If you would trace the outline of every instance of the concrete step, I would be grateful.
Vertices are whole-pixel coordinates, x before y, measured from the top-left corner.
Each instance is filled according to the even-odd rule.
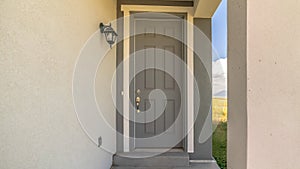
[[[112,166],[111,169],[174,169],[171,167],[130,167],[126,166],[128,167],[124,166],[126,167],[122,166]]]
[[[188,166],[176,167],[138,167],[122,166],[114,166],[110,169],[220,169],[216,163],[204,163],[198,164],[192,163]]]
[[[113,156],[113,169],[132,169],[129,167],[136,167],[139,169],[171,169],[175,167],[182,167],[189,166],[189,157],[188,153],[184,152],[169,152],[157,155],[153,153],[137,152],[133,152],[129,153],[119,153]],[[119,168],[122,167],[124,168]]]

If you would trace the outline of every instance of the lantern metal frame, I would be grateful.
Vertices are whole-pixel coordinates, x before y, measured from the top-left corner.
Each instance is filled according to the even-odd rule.
[[[104,33],[107,43],[111,46],[109,47],[112,48],[112,46],[116,41],[118,35],[111,26],[111,22],[109,25],[105,25],[102,23],[100,23],[99,28],[100,28],[100,32],[103,33]],[[112,39],[108,39],[108,38],[110,35],[111,34]]]

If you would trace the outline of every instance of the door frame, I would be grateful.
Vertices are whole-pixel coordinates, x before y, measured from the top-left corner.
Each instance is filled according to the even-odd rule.
[[[163,16],[162,18],[154,16],[152,18],[150,13],[150,15],[145,14],[147,15],[138,16],[132,15],[131,20],[130,31],[132,35],[135,35],[136,21],[140,20],[159,21],[166,19],[170,19],[174,21],[179,22],[181,23],[182,33],[182,39],[185,43],[186,41],[186,23],[178,19],[180,18],[184,20],[186,20],[187,17],[185,13],[167,13],[173,16]],[[182,71],[181,72],[182,83],[180,87],[181,88],[183,89],[181,95],[181,101],[182,99],[181,106],[183,111],[182,118],[182,125],[180,125],[182,128],[182,135],[184,136],[184,134],[186,130],[187,119],[186,110],[186,95],[187,91],[186,82],[187,78],[186,77],[186,67],[183,67]],[[136,137],[135,124],[134,122],[130,122],[130,137],[131,135],[130,144],[130,151],[142,150],[147,151],[152,148],[137,148],[136,145],[135,139]],[[182,58],[181,58],[184,63],[187,63],[187,54],[185,45],[182,42],[181,46],[182,48],[181,53]],[[134,52],[136,50],[134,45],[136,44],[135,39],[135,37],[131,37],[130,40],[130,51],[131,55],[135,55]],[[183,138],[181,142],[182,142],[182,147],[179,147],[182,148],[185,152],[187,149],[186,137],[184,137]],[[135,72],[134,68],[135,64],[135,61],[131,59],[130,64],[130,73],[131,73]],[[130,112],[129,119],[135,119],[135,111],[133,107],[131,107]],[[131,87],[130,97],[132,98],[136,98],[136,93],[132,92],[132,88]],[[161,150],[163,151],[168,149],[164,148],[158,148],[152,147],[158,151]],[[131,14],[139,14],[139,12],[131,12]],[[132,87],[135,88],[136,82],[135,84],[135,80]],[[173,149],[178,149],[180,148],[178,147],[177,147]]]
[[[193,7],[183,7],[161,6],[135,5],[121,5],[121,10],[124,14],[124,22],[123,53],[123,59],[124,63],[123,68],[123,151],[128,152],[132,150],[130,144],[130,123],[129,119],[130,115],[130,95],[129,90],[130,81],[129,83],[130,71],[129,59],[130,53],[130,12],[151,12],[174,13],[183,13],[187,15],[186,19],[188,24],[186,24],[186,54],[187,70],[186,71],[186,111],[187,111],[184,125],[183,130],[188,132],[186,139],[184,143],[185,151],[190,153],[194,152],[194,97],[194,78],[193,80],[194,72],[194,56],[193,51],[194,47],[193,34]]]

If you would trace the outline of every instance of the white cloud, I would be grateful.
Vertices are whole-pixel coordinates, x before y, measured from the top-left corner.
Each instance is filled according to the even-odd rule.
[[[225,59],[219,59],[215,61],[213,61],[212,66],[212,73],[213,79],[212,77],[213,89],[213,97],[219,97],[226,98],[227,96],[227,58],[223,58]]]

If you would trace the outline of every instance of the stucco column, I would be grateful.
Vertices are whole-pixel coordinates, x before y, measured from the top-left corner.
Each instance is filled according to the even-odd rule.
[[[228,144],[227,148],[228,160],[228,169],[247,169],[247,11],[246,0],[228,0]]]
[[[200,133],[204,127],[204,123],[206,126],[205,130],[211,133],[212,132],[211,128],[212,116],[211,111],[212,89],[211,83],[212,67],[212,51],[211,44],[207,44],[207,38],[211,41],[211,19],[198,18],[194,19],[194,23],[197,28],[201,30],[200,32],[195,30],[194,33],[194,47],[195,53],[200,53],[200,56],[194,55],[194,73],[198,87],[199,91],[200,99],[200,108],[194,125],[194,153],[190,154],[191,160],[212,160],[212,139],[211,135],[204,143],[199,143],[199,139]],[[203,38],[203,32],[206,36],[206,38]],[[206,119],[209,123],[205,123]]]

